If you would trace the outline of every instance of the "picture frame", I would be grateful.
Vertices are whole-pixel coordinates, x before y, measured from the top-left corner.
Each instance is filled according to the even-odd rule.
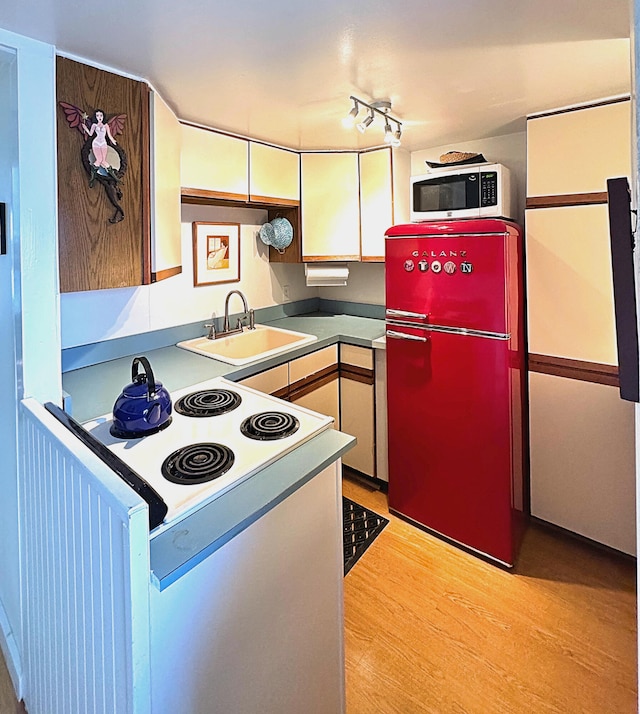
[[[193,257],[193,278],[195,287],[226,283],[240,282],[240,224],[227,222],[192,222]]]

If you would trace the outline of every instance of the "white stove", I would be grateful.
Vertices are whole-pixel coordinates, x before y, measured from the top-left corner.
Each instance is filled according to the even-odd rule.
[[[333,425],[333,419],[220,377],[171,393],[173,407],[171,424],[160,432],[137,439],[120,439],[109,433],[113,420],[111,414],[83,423],[84,428],[132,469],[158,493],[168,507],[165,519],[153,532],[159,532],[247,479],[295,448]],[[203,416],[190,416],[192,408],[205,411]]]

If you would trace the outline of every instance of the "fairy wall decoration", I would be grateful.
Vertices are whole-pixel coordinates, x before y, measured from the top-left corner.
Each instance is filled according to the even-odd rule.
[[[127,169],[127,158],[125,152],[114,137],[123,133],[126,118],[126,114],[115,115],[105,122],[105,112],[101,109],[96,109],[91,120],[87,112],[69,103],[60,101],[60,105],[71,129],[77,129],[83,137],[84,141],[80,152],[83,165],[89,176],[89,187],[93,188],[96,181],[104,187],[107,197],[116,210],[109,220],[110,224],[124,220],[125,216],[121,203],[123,195],[121,184]]]

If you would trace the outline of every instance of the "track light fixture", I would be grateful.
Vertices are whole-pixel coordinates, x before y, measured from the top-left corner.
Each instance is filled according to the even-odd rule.
[[[384,142],[394,147],[400,146],[402,133],[402,122],[394,117],[390,114],[391,106],[391,102],[387,100],[375,101],[370,104],[354,96],[349,97],[354,103],[349,113],[343,120],[343,126],[350,127],[355,125],[359,132],[364,133],[373,122],[377,113],[384,118]],[[368,113],[361,122],[355,124],[361,105],[368,109]],[[393,122],[396,126],[395,132],[390,122]]]

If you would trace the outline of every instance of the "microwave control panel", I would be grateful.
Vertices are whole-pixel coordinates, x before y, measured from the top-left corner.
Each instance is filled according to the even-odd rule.
[[[491,172],[481,172],[480,191],[480,206],[483,208],[497,205],[497,187],[498,181],[497,172],[493,171]]]

